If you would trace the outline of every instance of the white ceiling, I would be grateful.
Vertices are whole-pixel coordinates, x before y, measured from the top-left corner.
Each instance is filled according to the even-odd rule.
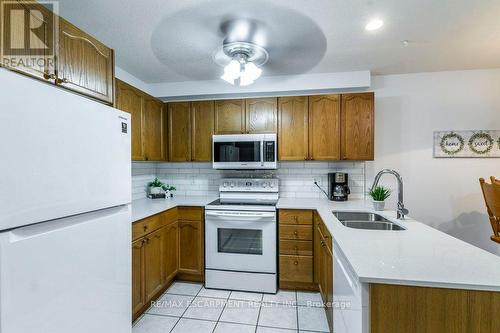
[[[371,70],[373,74],[384,74],[500,67],[500,0],[199,0],[59,0],[61,15],[115,49],[116,65],[147,83],[206,80],[217,79],[223,69],[214,62],[212,55],[222,43],[223,37],[218,26],[227,18],[247,18],[255,20],[265,27],[270,61],[264,68],[264,75],[270,76]],[[366,23],[371,17],[381,17],[386,23],[381,30],[369,33],[363,29]],[[402,40],[410,40],[407,48],[402,45]]]

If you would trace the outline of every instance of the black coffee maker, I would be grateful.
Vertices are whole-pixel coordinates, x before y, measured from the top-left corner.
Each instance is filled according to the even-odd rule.
[[[348,184],[348,173],[343,173],[338,172],[334,173],[328,173],[328,195],[330,200],[337,201],[344,201],[348,200],[348,195],[350,194],[350,190]]]

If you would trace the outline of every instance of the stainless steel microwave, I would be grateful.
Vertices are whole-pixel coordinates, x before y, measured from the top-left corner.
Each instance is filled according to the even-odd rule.
[[[236,135],[213,135],[213,147],[212,151],[213,157],[213,169],[277,169],[277,134],[238,134]]]

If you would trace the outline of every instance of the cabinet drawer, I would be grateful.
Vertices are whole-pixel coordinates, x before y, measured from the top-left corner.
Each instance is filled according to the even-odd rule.
[[[313,234],[311,226],[302,226],[296,225],[298,226],[288,225],[279,225],[279,238],[286,240],[309,240],[309,241],[313,239]]]
[[[134,223],[132,226],[132,240],[134,240],[143,236],[163,226],[162,221],[161,214],[159,214],[139,221]]]
[[[280,270],[279,277],[280,281],[296,282],[311,283],[313,282],[313,256],[300,256],[284,255],[280,255],[280,265],[279,263]]]
[[[312,225],[313,218],[312,211],[308,210],[279,210],[279,223],[282,224],[308,225]]]
[[[313,244],[311,241],[289,240],[280,240],[279,245],[280,254],[290,255],[313,256]]]
[[[203,209],[199,207],[179,207],[178,210],[178,216],[179,220],[202,221],[203,212]]]

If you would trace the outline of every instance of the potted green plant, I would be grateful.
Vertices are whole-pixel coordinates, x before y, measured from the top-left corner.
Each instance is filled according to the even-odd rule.
[[[385,200],[389,197],[391,193],[390,189],[383,186],[375,186],[377,187],[371,189],[368,193],[372,199],[373,204],[375,212],[376,211],[380,211],[384,210],[385,206]]]
[[[152,194],[161,194],[162,192],[166,192],[167,197],[171,197],[170,192],[176,190],[175,186],[171,186],[162,182],[157,178],[155,178],[154,181],[148,183],[149,193]]]

